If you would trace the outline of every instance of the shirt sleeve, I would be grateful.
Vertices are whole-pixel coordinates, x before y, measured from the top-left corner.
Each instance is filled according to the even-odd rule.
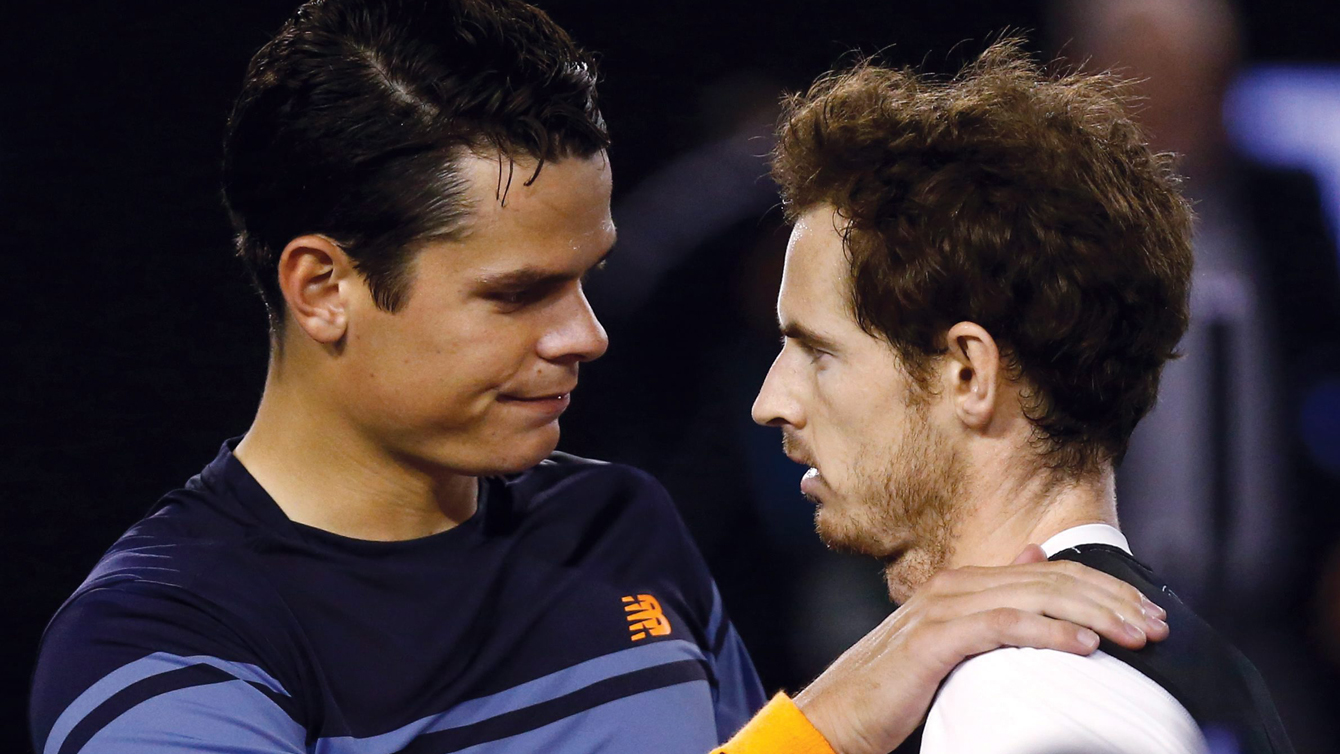
[[[197,596],[180,587],[133,581],[83,591],[67,602],[48,627],[40,649],[31,692],[30,723],[35,754],[261,754],[300,754],[305,751],[306,733],[289,690],[231,628],[225,616],[205,609]]]
[[[786,694],[779,693],[729,741],[711,754],[837,754]]]
[[[724,741],[743,726],[764,704],[766,697],[759,678],[743,643],[725,612],[719,592],[713,582],[711,589],[713,604],[706,631],[710,644],[708,651],[709,661],[716,681],[713,691],[713,703],[719,741]]]
[[[922,737],[922,754],[1195,754],[1205,754],[1208,748],[1203,735],[1187,710],[1162,687],[1130,666],[1101,651],[1087,657],[1049,650],[1006,648],[979,655],[964,662],[947,677],[929,711]]]

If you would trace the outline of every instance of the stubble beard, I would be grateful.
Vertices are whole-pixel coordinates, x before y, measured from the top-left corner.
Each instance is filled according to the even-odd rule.
[[[964,512],[961,494],[965,469],[961,456],[924,416],[907,433],[892,452],[879,448],[867,448],[860,454],[853,472],[856,488],[846,495],[840,510],[828,505],[820,506],[815,513],[816,531],[829,548],[877,557],[885,563],[884,574],[891,599],[901,604],[937,572],[945,568],[953,552],[953,543]]]

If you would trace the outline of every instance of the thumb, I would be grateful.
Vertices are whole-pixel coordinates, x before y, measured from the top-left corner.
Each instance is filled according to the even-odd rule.
[[[1045,553],[1041,546],[1034,544],[1030,544],[1018,555],[1012,563],[1014,565],[1044,562],[1047,558]]]

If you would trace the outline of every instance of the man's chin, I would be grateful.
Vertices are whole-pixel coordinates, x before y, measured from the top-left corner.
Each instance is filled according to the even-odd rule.
[[[469,444],[463,454],[458,442],[454,446],[441,448],[435,455],[434,461],[438,466],[452,469],[458,473],[479,477],[502,476],[524,472],[539,464],[551,455],[557,447],[559,434],[555,425],[551,428],[512,433],[501,438],[494,438]]]
[[[822,542],[831,550],[867,556],[888,564],[901,559],[908,546],[907,542],[880,537],[876,528],[862,522],[839,516],[826,506],[820,506],[815,512],[815,521],[816,531]]]
[[[943,566],[945,558],[916,545],[914,540],[890,536],[880,537],[875,527],[856,520],[836,515],[836,511],[821,506],[815,513],[816,530],[820,538],[829,549],[871,557],[882,563],[887,588],[891,599],[898,604],[904,603]]]
[[[509,452],[499,454],[498,459],[499,468],[490,475],[505,475],[523,472],[539,464],[547,458],[556,450],[558,442],[558,433],[555,426],[552,433],[541,432],[524,438],[521,442],[516,443]]]

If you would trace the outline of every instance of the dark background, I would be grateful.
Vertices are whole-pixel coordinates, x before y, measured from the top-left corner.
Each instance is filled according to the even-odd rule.
[[[231,254],[230,231],[216,191],[222,124],[248,59],[292,10],[294,2],[189,1],[169,3],[32,4],[5,8],[0,61],[0,336],[5,390],[0,391],[0,510],[4,516],[3,693],[0,751],[26,751],[25,695],[35,649],[44,623],[116,537],[164,492],[182,483],[213,457],[223,439],[246,431],[263,385],[267,345],[263,312]],[[784,88],[799,88],[850,50],[882,51],[887,61],[950,71],[1001,28],[1040,29],[1042,5],[1024,0],[902,0],[898,2],[703,2],[653,3],[553,0],[540,5],[602,59],[602,105],[614,136],[615,202],[679,153],[710,141],[744,102],[709,87],[736,71],[751,70]],[[812,664],[788,658],[784,625],[759,616],[758,586],[786,568],[773,550],[747,543],[750,510],[706,510],[694,491],[715,484],[694,469],[667,461],[639,438],[651,433],[668,445],[699,429],[676,425],[714,390],[710,375],[694,369],[676,373],[679,351],[717,347],[713,323],[654,307],[609,326],[614,341],[606,363],[592,365],[565,424],[564,450],[652,466],[681,501],[769,689],[803,683]],[[1339,60],[1335,3],[1324,0],[1252,0],[1241,4],[1249,61],[1327,63]],[[724,254],[670,276],[699,299],[729,293],[733,264]],[[624,345],[666,336],[665,360],[647,366],[619,355]],[[771,218],[753,224],[749,243],[768,243]],[[734,422],[745,416],[748,402],[730,402]]]

